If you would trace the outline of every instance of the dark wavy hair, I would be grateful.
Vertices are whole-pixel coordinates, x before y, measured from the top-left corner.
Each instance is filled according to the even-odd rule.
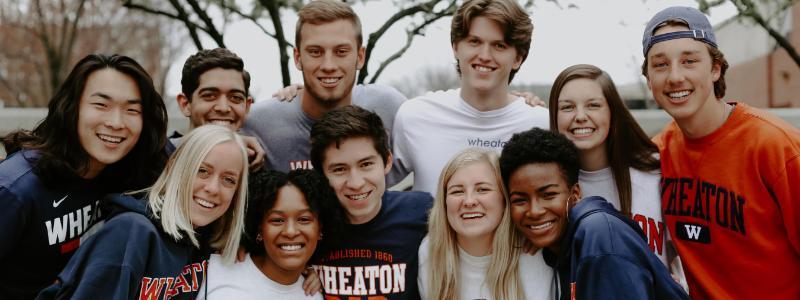
[[[113,69],[127,75],[137,83],[141,97],[143,128],[137,143],[129,153],[119,161],[106,167],[97,177],[103,187],[109,191],[121,191],[141,189],[153,184],[166,163],[167,156],[164,151],[168,118],[164,102],[154,87],[151,77],[136,61],[129,57],[121,55],[90,54],[77,63],[49,103],[47,116],[31,131],[21,130],[11,133],[4,138],[5,151],[10,154],[24,148],[38,150],[41,156],[33,161],[34,171],[47,186],[66,186],[78,179],[88,170],[90,157],[80,142],[77,130],[80,102],[88,78],[93,72],[107,68]]]
[[[545,130],[537,128],[519,133],[513,135],[503,148],[499,162],[503,182],[507,187],[511,174],[524,165],[538,163],[556,163],[561,171],[563,177],[570,186],[574,186],[578,181],[580,165],[579,152],[573,142],[560,133]]]
[[[251,173],[248,182],[248,205],[245,220],[245,233],[241,243],[249,253],[256,255],[265,255],[266,251],[262,242],[257,241],[255,237],[260,232],[265,214],[275,206],[280,188],[290,185],[299,189],[305,198],[310,209],[317,217],[320,223],[320,227],[326,239],[335,239],[339,237],[341,224],[344,224],[344,215],[336,197],[326,178],[321,173],[311,170],[303,169],[293,170],[287,174],[282,172],[262,168],[258,171]]]
[[[375,113],[356,106],[349,105],[343,107],[337,108],[326,113],[323,118],[312,126],[310,133],[311,149],[310,154],[313,168],[321,172],[323,171],[324,153],[328,146],[333,144],[338,148],[343,141],[350,138],[363,137],[367,137],[371,139],[378,154],[380,155],[385,166],[388,162],[390,152],[388,140],[388,134],[380,117]]]
[[[623,103],[611,78],[608,74],[596,66],[584,64],[569,66],[558,75],[551,89],[549,102],[550,124],[551,131],[558,132],[558,98],[564,86],[569,82],[576,79],[589,79],[594,81],[600,86],[609,108],[610,114],[609,132],[605,142],[607,157],[611,169],[618,193],[620,202],[620,211],[627,215],[631,213],[632,191],[629,167],[644,171],[651,171],[660,169],[660,160],[654,155],[658,153],[658,148],[641,128]]]
[[[182,92],[191,103],[192,95],[199,85],[199,79],[202,74],[214,68],[231,69],[241,72],[245,90],[246,96],[249,96],[250,74],[244,68],[243,60],[238,56],[226,48],[218,48],[214,49],[207,49],[201,50],[187,58],[182,70],[181,84]]]

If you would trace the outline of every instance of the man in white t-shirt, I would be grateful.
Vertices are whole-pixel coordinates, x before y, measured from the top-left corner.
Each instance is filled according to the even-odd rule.
[[[528,55],[533,28],[529,15],[513,0],[471,0],[465,2],[453,17],[451,27],[451,42],[462,84],[459,89],[431,93],[405,102],[396,113],[393,131],[395,166],[405,172],[414,172],[413,190],[425,191],[435,195],[435,187],[442,168],[452,156],[462,149],[473,147],[493,149],[499,152],[511,135],[534,127],[548,128],[548,113],[545,108],[527,106],[522,98],[509,94],[509,83]]]

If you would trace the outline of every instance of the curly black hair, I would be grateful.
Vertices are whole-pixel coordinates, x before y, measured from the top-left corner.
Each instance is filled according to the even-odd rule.
[[[561,171],[562,175],[570,186],[576,185],[578,178],[580,166],[579,152],[575,145],[562,134],[549,131],[537,128],[533,129],[513,135],[503,148],[499,161],[503,182],[507,186],[511,174],[524,165],[535,163],[556,163]]]
[[[245,231],[242,241],[242,245],[250,253],[256,255],[265,255],[265,249],[262,242],[257,241],[255,237],[260,232],[264,217],[266,212],[273,208],[277,200],[278,192],[282,186],[291,185],[298,188],[304,196],[310,209],[317,217],[325,237],[336,238],[344,217],[335,195],[326,178],[321,174],[312,170],[298,169],[287,173],[263,169],[250,174],[248,184],[248,205],[245,220]]]

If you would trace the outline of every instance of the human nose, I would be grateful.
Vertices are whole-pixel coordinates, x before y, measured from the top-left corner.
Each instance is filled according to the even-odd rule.
[[[672,64],[672,65],[669,70],[668,77],[669,82],[672,83],[680,83],[684,80],[684,76],[680,67],[676,67],[679,65],[678,64]]]
[[[227,112],[231,111],[231,108],[228,97],[227,95],[221,95],[217,100],[214,105],[214,109],[219,112]]]
[[[484,44],[480,46],[479,53],[477,54],[479,54],[478,58],[482,60],[490,60],[491,58],[491,53],[490,44],[486,43],[484,43]]]
[[[538,201],[533,200],[529,200],[529,208],[527,212],[526,210],[526,215],[529,217],[537,217],[543,215],[545,211],[543,207],[540,205]]]
[[[345,183],[347,188],[354,190],[359,190],[365,183],[365,181],[363,177],[360,173],[355,171],[351,171],[348,175]]]
[[[123,113],[121,109],[112,109],[111,111],[105,114],[105,125],[115,130],[122,129],[124,126],[123,118],[122,113]]]
[[[465,197],[462,203],[463,207],[475,207],[479,203],[477,197],[477,193],[469,191],[465,193]]]
[[[286,226],[282,232],[283,235],[287,237],[292,237],[296,236],[299,232],[296,221],[290,219],[290,220],[286,222]]]
[[[576,107],[575,112],[575,118],[576,122],[583,122],[587,120],[587,116],[586,112],[584,108],[579,106],[580,107]]]
[[[332,71],[336,69],[335,60],[332,53],[330,51],[324,55],[322,61],[322,65],[321,63],[320,69],[327,72]]]
[[[206,192],[211,195],[215,195],[219,190],[219,182],[216,180],[210,179],[206,179],[203,187]]]

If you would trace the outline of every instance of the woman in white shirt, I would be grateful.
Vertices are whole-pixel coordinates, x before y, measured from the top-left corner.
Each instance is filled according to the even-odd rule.
[[[418,283],[422,299],[549,299],[553,297],[551,289],[552,270],[545,264],[540,252],[533,255],[523,253],[522,245],[524,240],[512,227],[505,199],[506,192],[501,180],[496,153],[477,149],[467,149],[458,154],[448,162],[441,174],[436,196],[429,218],[428,235],[423,241],[419,250],[419,272]]]
[[[626,107],[618,93],[613,81],[607,73],[593,65],[579,64],[567,68],[558,75],[552,87],[549,101],[550,113],[550,131],[562,133],[574,143],[580,152],[581,168],[579,175],[579,182],[583,196],[602,196],[618,210],[638,223],[647,237],[648,246],[667,267],[674,250],[667,243],[667,234],[661,211],[660,182],[661,178],[657,147],[639,126]],[[683,274],[676,266],[671,272]]]
[[[245,257],[244,261],[227,265],[222,263],[219,256],[213,254],[209,261],[207,281],[208,293],[198,299],[279,299],[284,300],[323,299],[319,291],[312,296],[306,295],[303,289],[303,273],[316,248],[318,242],[322,237],[322,218],[329,218],[320,212],[334,211],[322,207],[328,203],[336,203],[333,193],[323,176],[311,170],[295,170],[287,174],[275,171],[262,170],[251,174],[247,214],[245,222],[245,236],[242,243],[249,254]]]

